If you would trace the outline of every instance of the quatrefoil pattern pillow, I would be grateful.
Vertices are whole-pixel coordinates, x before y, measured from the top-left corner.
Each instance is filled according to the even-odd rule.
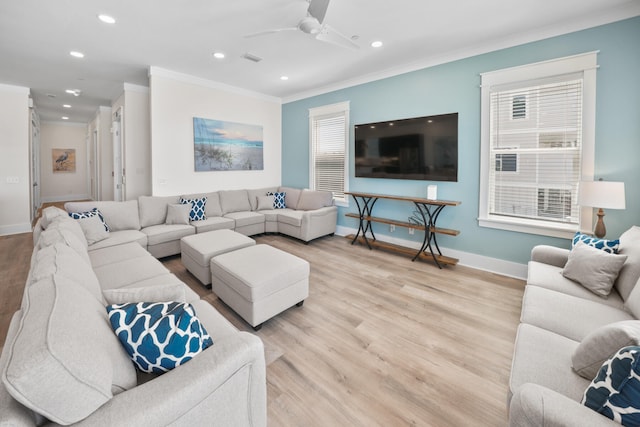
[[[590,246],[604,251],[608,253],[617,254],[619,247],[620,243],[619,239],[611,240],[602,239],[594,237],[578,232],[577,231],[573,238],[572,243],[572,248],[576,246],[578,242],[582,242]]]
[[[197,317],[194,309],[189,303],[171,302],[159,302],[155,303],[142,302],[138,303],[116,304],[107,306],[108,317],[112,328],[136,366],[140,371],[152,373],[161,373],[166,372],[189,361],[203,350],[212,345],[213,341]]]
[[[81,219],[89,218],[97,215],[100,220],[106,231],[109,233],[110,229],[106,223],[103,216],[98,209],[99,208],[95,208],[90,211],[84,212],[70,212],[69,215],[72,218],[77,220]]]
[[[273,195],[274,197],[273,209],[282,209],[286,208],[285,199],[286,193],[284,192],[268,192],[267,195],[269,196]]]
[[[598,373],[585,392],[581,403],[601,414],[625,426],[640,426],[640,346],[629,346],[621,349],[613,356],[603,364]]]
[[[180,198],[180,204],[191,204],[191,209],[189,215],[189,219],[192,221],[198,221],[206,219],[205,208],[207,200],[207,197],[188,199]]]

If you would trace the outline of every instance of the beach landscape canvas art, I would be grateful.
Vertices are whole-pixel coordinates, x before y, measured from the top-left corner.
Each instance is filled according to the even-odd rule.
[[[193,121],[194,129],[194,147],[195,171],[263,170],[263,133],[262,126],[194,117]]]
[[[52,157],[53,173],[76,173],[76,149],[62,149],[52,148]]]

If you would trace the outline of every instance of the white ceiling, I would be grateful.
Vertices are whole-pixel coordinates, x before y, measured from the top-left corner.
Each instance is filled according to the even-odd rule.
[[[308,3],[304,0],[191,0],[187,1],[151,0],[3,0],[0,4],[0,83],[29,87],[42,121],[59,121],[64,114],[73,122],[90,122],[100,105],[108,105],[121,94],[125,83],[148,86],[148,69],[153,66],[222,83],[278,98],[286,101],[447,61],[640,15],[640,0],[462,0],[454,1],[394,0],[332,0],[324,22],[349,37],[357,36],[358,50],[352,50],[317,40],[299,31],[285,31],[246,39],[245,35],[269,29],[295,26],[306,14]],[[98,13],[106,13],[118,19],[115,25],[104,24],[97,19]],[[240,58],[246,51],[264,59],[259,64]],[[77,60],[69,55],[70,50],[82,51],[86,57]],[[215,60],[211,54],[220,50],[226,54],[225,60]],[[79,98],[64,93],[65,89],[81,89]],[[374,40],[384,41],[384,47],[374,49],[369,45]],[[280,75],[289,75],[289,81],[280,81]],[[64,103],[73,105],[71,109],[62,109]]]

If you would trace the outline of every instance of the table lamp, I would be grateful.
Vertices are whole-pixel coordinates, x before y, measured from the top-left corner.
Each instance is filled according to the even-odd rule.
[[[603,208],[612,209],[625,209],[625,197],[624,182],[613,182],[598,180],[600,181],[581,181],[578,193],[578,205],[583,206],[598,208],[597,215],[598,217],[594,231],[594,235],[599,238],[603,238],[606,233],[606,228],[603,221],[604,213]]]

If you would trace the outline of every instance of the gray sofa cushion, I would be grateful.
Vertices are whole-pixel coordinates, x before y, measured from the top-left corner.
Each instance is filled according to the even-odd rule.
[[[103,290],[121,288],[127,286],[133,285],[140,281],[147,279],[154,278],[169,274],[169,270],[160,263],[153,257],[148,256],[124,260],[111,264],[99,267],[94,267],[94,271],[98,279]]]
[[[33,256],[34,258],[33,266],[29,273],[29,283],[37,281],[51,276],[55,274],[59,274],[70,279],[84,288],[92,294],[98,301],[105,302],[102,298],[102,291],[97,278],[90,265],[73,249],[62,243],[59,243],[37,251]]]
[[[574,372],[571,367],[571,357],[579,343],[575,341],[541,328],[527,324],[520,324],[518,328],[510,378],[510,392],[513,393],[526,383],[535,383],[549,388],[569,397],[578,402],[590,382]]]
[[[627,259],[614,285],[625,301],[628,297],[636,283],[640,277],[640,227],[634,225],[620,236],[620,245],[619,254],[627,255]]]
[[[534,261],[528,262],[528,271],[527,286],[537,286],[585,299],[598,302],[618,308],[623,308],[624,302],[614,287],[608,296],[604,297],[597,295],[578,283],[566,278],[562,274],[562,268],[556,266]]]
[[[148,257],[149,253],[141,246],[135,242],[131,242],[116,246],[107,247],[89,252],[89,256],[91,264],[94,268],[111,264],[130,259],[141,257]]]
[[[138,206],[138,200],[131,200],[122,202],[110,201],[67,202],[64,206],[68,212],[83,212],[88,211],[96,207],[99,209],[111,231],[128,230],[141,230]]]
[[[298,210],[314,210],[333,205],[333,196],[331,192],[325,191],[318,191],[305,189],[301,192],[296,208]]]
[[[116,246],[129,243],[136,243],[145,248],[147,247],[147,236],[139,230],[135,230],[122,230],[109,232],[109,236],[107,238],[93,244],[89,249],[91,251],[107,247]]]
[[[634,287],[628,298],[625,302],[624,305],[627,310],[632,313],[635,317],[640,319],[640,277]]]
[[[64,217],[69,216],[67,212],[61,209],[54,206],[50,206],[43,209],[41,215],[41,228],[46,229],[53,220],[55,218],[60,216]]]
[[[579,342],[594,330],[607,324],[619,321],[634,319],[630,314],[623,310],[608,306],[595,301],[591,301],[536,286],[526,286],[522,305],[521,322],[531,324],[549,330]]]
[[[230,190],[226,191],[219,191],[218,193],[223,214],[233,213],[234,212],[251,211],[251,204],[250,204],[247,190]]]
[[[119,304],[143,302],[167,302],[171,301],[180,302],[186,302],[185,285],[179,282],[172,283],[157,283],[156,285],[143,287],[112,289],[104,291],[104,298],[108,304]]]
[[[263,214],[256,212],[244,211],[242,212],[237,212],[225,214],[225,218],[233,219],[235,222],[235,226],[236,228],[245,226],[249,225],[258,224],[264,223],[265,219]]]
[[[78,233],[70,230],[68,227],[61,227],[56,225],[50,226],[45,230],[41,234],[38,241],[38,247],[42,249],[59,243],[63,243],[71,248],[85,260],[85,262],[90,263],[87,248],[87,243],[85,237],[78,237]],[[80,226],[74,220],[68,219],[72,221],[77,228],[82,232]]]
[[[562,272],[563,276],[579,283],[596,294],[605,297],[609,294],[614,282],[627,258],[627,255],[616,255],[590,246],[582,242],[579,242],[571,251],[567,262]]]
[[[166,223],[167,209],[168,204],[177,204],[179,200],[179,196],[167,196],[163,197],[153,196],[142,196],[138,197],[140,226],[142,228],[153,225],[162,224]]]
[[[23,315],[16,336],[10,345],[7,365],[2,379],[8,392],[19,402],[49,419],[60,424],[70,424],[82,420],[108,401],[116,393],[136,386],[136,373],[127,355],[108,325],[106,307],[83,287],[57,274],[31,284],[26,288],[23,300]]]
[[[302,190],[296,188],[280,186],[279,188],[279,192],[286,192],[285,199],[285,204],[287,208],[293,209],[297,209],[297,207]]]
[[[172,241],[178,240],[183,237],[188,235],[195,234],[195,229],[192,225],[178,224],[164,224],[147,227],[141,231],[147,235],[147,237],[149,246]]]
[[[614,323],[598,328],[584,338],[576,349],[572,356],[572,365],[574,370],[580,375],[589,380],[593,380],[604,362],[612,356],[620,349],[627,346],[640,344],[640,320],[628,320]]]
[[[235,226],[235,222],[232,218],[216,217],[207,217],[206,220],[192,222],[191,225],[195,227],[197,235],[198,234],[210,231],[225,229],[233,229]]]

